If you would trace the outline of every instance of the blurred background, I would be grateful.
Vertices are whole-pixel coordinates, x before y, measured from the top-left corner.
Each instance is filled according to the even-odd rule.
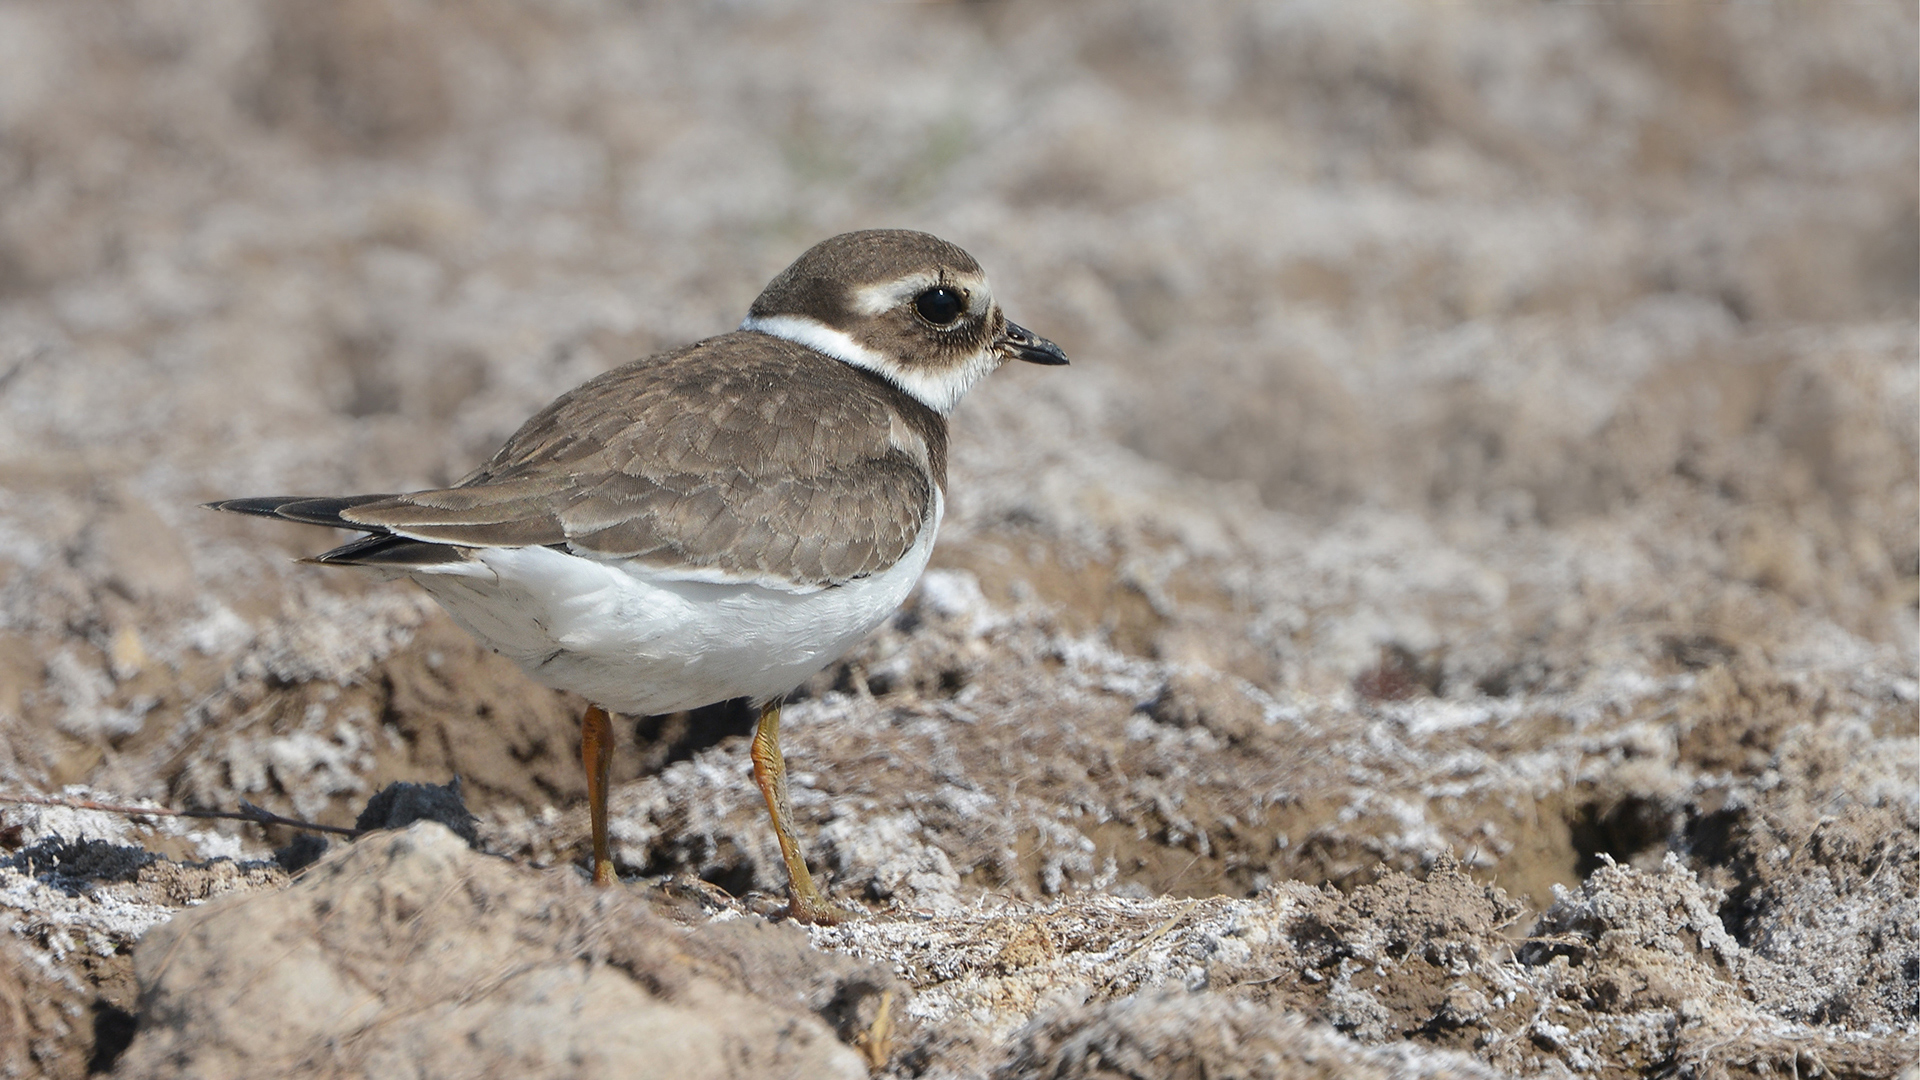
[[[0,6],[0,779],[38,789],[76,782],[179,801],[263,800],[318,814],[390,778],[467,777],[479,805],[566,806],[579,797],[567,736],[572,706],[475,654],[416,591],[290,564],[335,540],[318,531],[214,517],[195,504],[233,495],[401,490],[450,482],[556,393],[625,360],[730,329],[766,280],[812,242],[847,229],[893,225],[931,230],[973,251],[1013,317],[1066,347],[1072,368],[1001,372],[956,414],[954,501],[937,562],[997,610],[1041,611],[1050,626],[1146,661],[1224,672],[1279,700],[1338,711],[1373,700],[1489,701],[1630,687],[1718,666],[1887,672],[1897,719],[1914,674],[1920,539],[1916,534],[1917,55],[1913,6],[1047,2],[842,4],[456,0],[13,0]],[[400,670],[459,671],[420,691]],[[474,758],[495,729],[513,752]],[[435,729],[449,708],[483,722]]]

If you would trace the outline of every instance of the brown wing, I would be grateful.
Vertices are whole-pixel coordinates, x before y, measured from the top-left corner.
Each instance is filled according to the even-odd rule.
[[[735,333],[613,370],[564,395],[528,421],[488,463],[454,487],[389,496],[341,509],[346,522],[419,540],[466,547],[560,545],[583,554],[694,569],[722,577],[814,586],[841,582],[889,567],[911,547],[933,506],[935,477],[944,480],[944,424],[938,417],[878,378],[795,344],[761,334]]]

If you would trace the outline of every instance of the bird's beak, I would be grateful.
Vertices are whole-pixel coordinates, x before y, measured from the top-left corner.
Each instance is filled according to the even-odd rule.
[[[1009,321],[995,344],[1010,357],[1032,363],[1046,365],[1065,365],[1069,363],[1068,358],[1058,346]]]

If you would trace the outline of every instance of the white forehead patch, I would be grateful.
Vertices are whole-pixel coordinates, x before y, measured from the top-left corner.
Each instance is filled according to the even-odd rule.
[[[750,316],[739,325],[742,331],[757,332],[788,340],[883,377],[940,415],[948,415],[973,385],[1000,365],[1001,357],[992,344],[942,367],[907,367],[882,354],[860,344],[849,335],[809,316],[783,314],[766,316]]]
[[[941,276],[933,271],[914,273],[889,282],[864,286],[855,291],[852,306],[856,312],[869,316],[876,316],[895,309],[929,288],[942,283]],[[968,299],[967,314],[974,316],[983,315],[991,306],[990,289],[984,276],[954,275],[946,278],[946,283],[963,291]]]

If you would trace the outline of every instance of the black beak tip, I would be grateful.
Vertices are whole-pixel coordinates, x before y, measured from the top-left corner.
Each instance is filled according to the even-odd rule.
[[[1031,363],[1050,366],[1068,365],[1069,361],[1063,350],[1054,343],[1038,336],[1018,325],[1010,322],[1006,324],[1003,345],[1013,357]]]

